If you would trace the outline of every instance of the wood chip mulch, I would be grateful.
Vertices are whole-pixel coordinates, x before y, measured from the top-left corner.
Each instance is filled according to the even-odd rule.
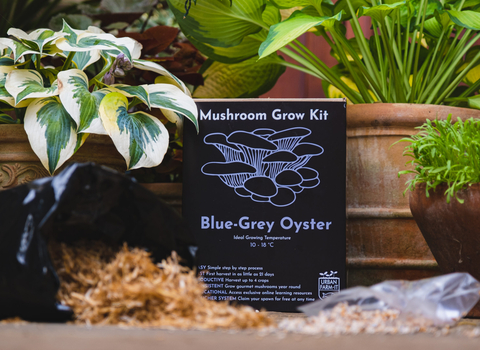
[[[51,242],[49,247],[52,260],[61,282],[58,298],[61,303],[72,308],[75,314],[75,323],[82,324],[115,325],[151,327],[168,327],[184,329],[216,329],[223,328],[234,329],[261,328],[273,325],[274,321],[263,312],[256,312],[252,307],[231,305],[226,302],[217,302],[206,299],[204,295],[205,286],[197,279],[194,271],[180,265],[175,254],[158,264],[154,264],[145,250],[125,246],[115,249],[97,241],[84,241],[71,246],[63,243]]]

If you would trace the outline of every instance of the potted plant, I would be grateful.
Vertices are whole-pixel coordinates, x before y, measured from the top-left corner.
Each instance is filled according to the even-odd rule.
[[[2,170],[10,176],[7,182],[11,185],[18,181],[18,177],[33,170],[34,176],[52,174],[73,156],[80,160],[93,160],[119,166],[119,156],[110,150],[104,155],[101,151],[109,148],[104,143],[112,142],[119,154],[123,157],[126,169],[157,166],[162,160],[169,144],[169,133],[160,119],[152,115],[157,108],[170,121],[181,127],[184,116],[197,126],[197,109],[185,84],[156,62],[139,59],[142,46],[135,40],[128,37],[118,38],[95,27],[90,27],[86,30],[77,30],[64,23],[62,30],[57,32],[47,29],[38,29],[28,34],[12,27],[8,32],[13,38],[0,38],[0,122],[1,144]],[[126,72],[131,70],[147,71],[157,76],[157,83],[129,85]],[[19,144],[19,140],[25,137],[20,129],[24,129],[31,147],[45,169],[42,173],[35,164],[28,163],[34,160],[27,147]],[[17,163],[12,151],[27,157]]]
[[[447,273],[461,271],[468,272],[476,278],[480,280],[480,240],[477,233],[479,221],[478,209],[480,205],[480,120],[471,118],[464,122],[459,118],[455,123],[450,117],[446,120],[428,121],[420,126],[418,134],[400,140],[409,143],[405,148],[404,155],[410,158],[413,170],[402,171],[398,175],[411,173],[415,176],[407,181],[407,189],[410,193],[409,200],[411,211],[442,272]],[[480,305],[473,310],[475,316],[480,316]]]
[[[346,97],[349,104],[347,108],[347,249],[348,285],[370,284],[389,278],[421,278],[438,273],[435,261],[413,219],[406,199],[401,195],[403,187],[396,174],[403,166],[402,149],[400,145],[389,146],[408,135],[428,118],[446,118],[449,113],[467,118],[480,115],[478,109],[480,81],[476,78],[480,69],[480,48],[476,43],[480,37],[480,15],[477,1],[431,0],[383,1],[379,0],[341,0],[337,1],[263,0],[204,1],[167,0],[183,32],[194,45],[209,58],[202,68],[206,83],[194,91],[193,97],[255,97],[269,90],[288,66],[321,79],[326,97]],[[326,66],[298,37],[312,31],[339,62],[333,67]],[[367,35],[361,30],[361,17],[370,18],[373,31]],[[347,36],[346,21],[350,25],[353,37]]]

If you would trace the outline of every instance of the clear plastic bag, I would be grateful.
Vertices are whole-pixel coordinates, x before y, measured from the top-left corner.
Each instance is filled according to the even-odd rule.
[[[298,309],[309,316],[316,316],[321,311],[330,309],[341,302],[350,305],[358,305],[364,310],[378,310],[395,309],[399,311],[401,316],[408,317],[420,317],[430,320],[435,325],[441,326],[453,324],[468,313],[480,299],[480,282],[467,273],[454,273],[436,277],[414,281],[395,280],[387,281],[368,287],[353,287],[332,295],[325,299],[302,305]]]

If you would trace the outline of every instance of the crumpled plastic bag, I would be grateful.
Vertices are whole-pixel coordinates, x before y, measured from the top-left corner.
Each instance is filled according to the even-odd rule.
[[[73,312],[68,308],[58,304],[55,297],[59,287],[59,279],[51,263],[47,245],[48,239],[55,239],[62,242],[71,242],[81,239],[103,240],[108,243],[119,245],[125,242],[130,246],[142,247],[149,251],[156,262],[169,256],[174,249],[189,267],[194,267],[196,244],[192,234],[186,230],[179,214],[173,209],[135,181],[111,169],[90,163],[74,163],[55,177],[40,179],[24,185],[0,192],[0,319],[17,316],[27,320],[62,322],[71,318]]]
[[[451,325],[467,314],[480,299],[480,282],[467,273],[453,273],[445,275],[414,281],[397,280],[387,281],[368,287],[353,287],[332,295],[324,299],[303,305],[297,308],[309,316],[317,316],[320,311],[328,310],[340,303],[359,306],[363,310],[381,310],[394,309],[400,311],[400,316],[421,317],[430,320],[436,326]]]

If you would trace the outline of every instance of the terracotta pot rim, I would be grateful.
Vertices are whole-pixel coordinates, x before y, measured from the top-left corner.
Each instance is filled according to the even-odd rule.
[[[446,119],[451,112],[453,119],[460,117],[464,120],[472,117],[476,118],[480,118],[480,110],[468,108],[439,105],[398,103],[375,103],[371,104],[356,104],[347,106],[347,128],[360,127],[372,127],[376,128],[381,127],[401,126],[408,127],[415,127],[421,125],[428,119],[433,120],[437,118],[442,119]]]

